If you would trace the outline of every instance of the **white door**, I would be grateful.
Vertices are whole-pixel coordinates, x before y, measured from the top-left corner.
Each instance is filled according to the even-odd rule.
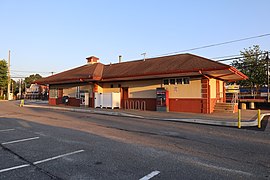
[[[89,93],[85,93],[85,106],[89,106]]]
[[[103,106],[103,94],[101,93],[95,93],[95,97],[93,98],[95,98],[95,102],[94,107],[96,108],[99,107],[97,108],[102,108]]]

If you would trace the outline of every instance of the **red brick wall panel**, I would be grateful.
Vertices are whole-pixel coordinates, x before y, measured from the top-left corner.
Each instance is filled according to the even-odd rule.
[[[202,113],[202,99],[200,98],[196,99],[191,98],[187,98],[183,99],[184,98],[178,99],[174,99],[170,98],[169,101],[169,111],[178,112],[187,112],[198,113]]]
[[[57,105],[62,103],[62,98],[49,98],[49,105]]]
[[[67,105],[71,106],[80,107],[80,99],[73,98],[69,98],[68,103]]]

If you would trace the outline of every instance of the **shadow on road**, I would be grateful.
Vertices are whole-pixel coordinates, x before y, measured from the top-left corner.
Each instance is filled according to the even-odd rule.
[[[258,126],[252,127],[243,127],[243,129],[251,130],[260,131],[265,131],[267,128],[268,123],[269,119],[269,118],[270,117],[266,116],[262,119],[261,124],[261,128],[256,127]]]

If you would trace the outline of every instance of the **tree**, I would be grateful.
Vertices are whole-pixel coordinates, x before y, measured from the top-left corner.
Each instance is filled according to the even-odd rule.
[[[30,75],[29,77],[26,77],[24,82],[25,82],[27,88],[29,88],[32,83],[37,80],[42,78],[42,76],[38,74],[32,74],[34,75]]]
[[[8,69],[7,62],[4,60],[0,60],[0,96],[2,97],[4,93],[4,92],[7,88],[8,78],[7,72],[8,74]]]
[[[257,89],[265,85],[266,85],[267,77],[266,71],[267,73],[266,64],[267,64],[266,59],[266,52],[264,52],[260,49],[259,45],[254,45],[253,47],[249,47],[247,50],[245,47],[244,51],[240,51],[240,54],[244,57],[237,60],[236,60],[232,62],[232,66],[236,67],[236,68],[249,77],[249,79],[237,82],[239,85],[252,88],[256,88]]]

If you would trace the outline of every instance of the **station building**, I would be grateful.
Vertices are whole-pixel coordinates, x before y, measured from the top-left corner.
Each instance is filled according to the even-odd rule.
[[[99,58],[93,56],[86,58],[88,64],[41,79],[36,83],[49,85],[49,105],[58,105],[65,104],[62,97],[68,97],[68,106],[76,106],[103,107],[97,102],[97,98],[105,98],[109,94],[118,94],[119,102],[118,108],[129,109],[141,109],[154,111],[159,110],[158,106],[166,106],[166,111],[182,112],[205,113],[213,113],[216,103],[221,103],[226,101],[225,92],[225,83],[231,81],[235,81],[247,79],[247,76],[231,66],[214,61],[206,58],[191,54],[180,54],[176,55],[166,56],[139,60],[115,63],[105,65],[99,62]]]

